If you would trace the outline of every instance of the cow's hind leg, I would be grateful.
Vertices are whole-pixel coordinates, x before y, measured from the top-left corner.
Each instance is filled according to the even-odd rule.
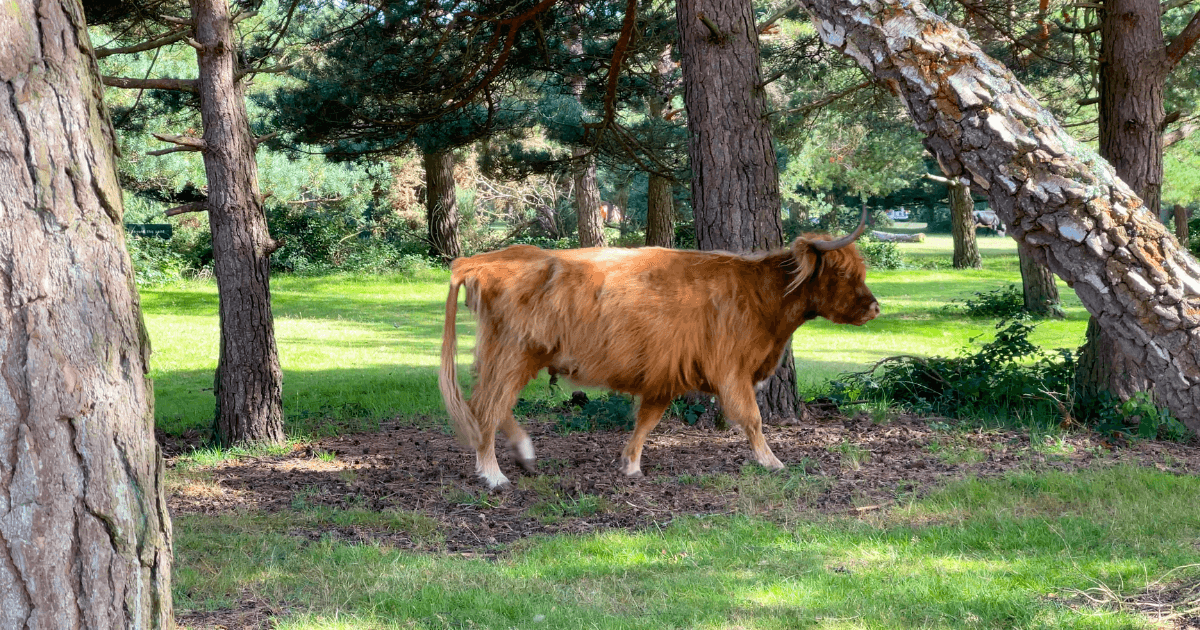
[[[628,477],[641,477],[640,457],[645,439],[650,432],[660,421],[669,404],[670,400],[649,400],[643,399],[640,403],[637,412],[636,425],[632,436],[623,450],[620,463],[620,471]]]
[[[490,361],[489,370],[481,370],[479,383],[470,401],[479,420],[482,440],[477,447],[476,471],[491,490],[508,485],[510,480],[500,470],[495,451],[495,436],[497,429],[503,432],[518,453],[518,458],[523,468],[530,470],[534,469],[532,443],[528,435],[517,423],[512,415],[512,408],[520,391],[532,378],[540,367],[534,358],[526,356],[517,356]]]
[[[741,426],[746,434],[756,461],[769,470],[782,470],[784,466],[767,445],[761,429],[762,422],[753,387],[748,383],[744,386],[734,386],[720,391],[719,396],[725,415]]]

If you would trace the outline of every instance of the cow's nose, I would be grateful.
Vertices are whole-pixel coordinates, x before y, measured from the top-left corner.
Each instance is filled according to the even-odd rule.
[[[867,320],[873,319],[877,317],[881,314],[881,309],[877,301],[871,304],[868,308],[867,315]]]

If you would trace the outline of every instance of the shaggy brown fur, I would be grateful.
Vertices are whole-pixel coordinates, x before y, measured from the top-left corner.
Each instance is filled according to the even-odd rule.
[[[515,447],[522,465],[532,470],[534,451],[527,435],[510,414],[520,390],[542,369],[548,368],[582,385],[605,387],[640,397],[636,428],[622,455],[621,468],[626,475],[639,476],[642,443],[675,397],[694,390],[718,395],[727,416],[742,425],[758,462],[771,469],[783,468],[764,441],[754,387],[773,373],[794,330],[804,322],[820,315],[836,323],[863,324],[879,314],[879,304],[865,284],[865,264],[853,244],[824,253],[811,246],[816,237],[799,237],[790,248],[750,256],[656,248],[546,251],[522,245],[453,261],[447,305],[439,386],[460,441],[477,451],[477,471],[492,488],[508,482],[499,468],[494,449],[495,431],[503,431]],[[455,326],[459,287],[466,284],[466,304],[478,317],[476,356],[477,384],[469,401],[465,401],[457,380]]]

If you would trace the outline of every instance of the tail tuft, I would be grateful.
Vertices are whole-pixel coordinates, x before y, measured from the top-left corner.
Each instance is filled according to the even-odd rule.
[[[456,318],[458,302],[458,291],[462,281],[452,279],[446,305],[446,315],[443,334],[442,349],[442,362],[439,374],[439,387],[456,435],[461,444],[469,448],[477,448],[482,442],[482,437],[478,423],[464,398],[457,376],[456,358],[457,354],[456,331]]]

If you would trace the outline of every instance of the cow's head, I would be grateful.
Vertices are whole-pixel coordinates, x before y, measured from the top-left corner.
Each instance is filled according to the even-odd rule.
[[[865,283],[865,264],[853,242],[865,231],[867,214],[865,208],[860,223],[853,233],[837,239],[832,239],[806,235],[796,238],[791,247],[797,266],[796,276],[788,288],[789,293],[803,287],[808,299],[805,317],[821,316],[835,323],[861,325],[880,315],[880,305]]]

